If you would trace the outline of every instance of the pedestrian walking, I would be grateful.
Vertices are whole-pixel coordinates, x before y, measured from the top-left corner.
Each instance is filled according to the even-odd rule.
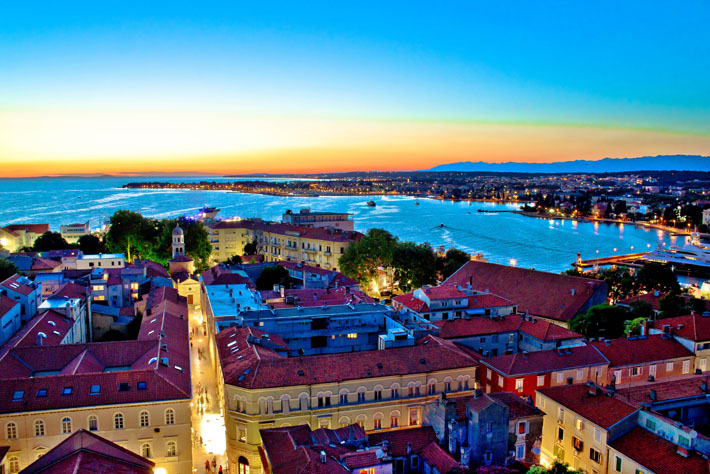
[[[213,457],[212,464],[213,467],[216,471],[217,466],[216,457]]]
[[[223,473],[222,465],[220,463],[218,473],[221,474]]]
[[[206,460],[205,465],[206,471],[209,472],[210,470],[210,465],[209,460]]]

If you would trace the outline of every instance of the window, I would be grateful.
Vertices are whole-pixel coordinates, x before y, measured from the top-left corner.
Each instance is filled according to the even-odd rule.
[[[520,445],[516,445],[516,460],[521,460],[525,458],[525,445],[523,444],[518,444]]]
[[[11,422],[6,425],[6,439],[10,440],[17,439],[17,425],[13,422]]]
[[[362,391],[358,391],[358,395],[357,393],[358,398],[358,402],[361,403],[365,401],[365,392],[363,389]]]
[[[391,414],[390,425],[390,427],[394,428],[399,427],[399,413],[394,412],[394,413]]]
[[[375,417],[373,421],[373,428],[376,430],[378,430],[382,428],[382,416],[380,415],[375,415]]]
[[[399,388],[397,387],[392,387],[391,392],[391,397],[392,399],[396,399],[399,398]]]
[[[428,391],[427,389],[428,395],[434,395],[436,392],[436,386],[434,382],[430,382],[428,385]]]
[[[409,425],[412,426],[418,426],[419,424],[419,410],[416,408],[409,410]]]
[[[598,464],[601,464],[602,458],[602,456],[600,452],[593,448],[590,448],[590,459],[594,462]]]
[[[445,381],[445,389],[444,387],[445,392],[451,392],[451,381]]]
[[[168,408],[165,412],[165,424],[167,425],[171,425],[175,424],[175,413],[174,409],[170,408]]]
[[[124,429],[124,418],[122,414],[117,412],[114,416],[114,429]]]
[[[357,339],[358,335],[357,333],[348,333],[347,336],[348,339]]]
[[[559,407],[558,408],[558,421],[562,423],[564,422],[565,416],[565,411],[563,408]]]
[[[649,375],[655,377],[656,375],[656,365],[654,364],[649,366]]]
[[[557,440],[559,441],[563,441],[564,439],[564,430],[562,427],[558,427]]]
[[[597,442],[601,442],[601,430],[597,428],[595,428],[594,431],[594,441]]]
[[[148,427],[150,424],[149,419],[149,415],[148,411],[141,411],[139,415],[139,423],[140,427]]]
[[[545,398],[543,397],[538,397],[539,401],[539,406],[544,409],[545,407]]]
[[[45,435],[45,426],[43,421],[41,420],[36,420],[34,423],[34,429],[35,435],[36,437],[40,437]]]
[[[621,472],[622,468],[622,458],[618,456],[616,456],[615,465],[615,471],[617,472]]]
[[[100,394],[101,390],[101,386],[99,385],[91,385],[90,390],[90,395],[96,395]]]
[[[139,381],[137,384],[137,390],[143,390],[147,389],[147,383],[144,381]]]
[[[42,398],[47,397],[48,390],[46,389],[39,389],[38,391],[37,389],[36,396],[38,398]]]
[[[689,373],[690,371],[690,360],[684,360],[682,366],[682,373],[685,374]]]
[[[679,435],[678,438],[678,445],[685,448],[689,448],[690,446],[690,442],[689,438],[682,436]]]
[[[699,367],[701,370],[702,371],[706,371],[707,367],[707,359],[703,358],[697,360],[699,360]]]
[[[16,390],[18,391],[14,391],[12,399],[12,401],[20,401],[22,400],[24,395],[24,391],[22,390]]]
[[[177,456],[177,443],[174,441],[168,441],[167,445],[166,446],[166,456],[169,457],[173,457]]]
[[[537,378],[537,386],[540,387],[544,386],[545,382],[545,376],[543,375],[538,375]]]
[[[13,456],[8,459],[8,466],[9,472],[13,474],[19,472],[19,460],[17,457]]]
[[[374,392],[374,400],[381,400],[382,398],[382,390],[380,389],[376,389]]]
[[[143,443],[141,446],[141,454],[144,458],[151,459],[152,457],[152,452],[151,445],[148,443]]]
[[[341,393],[340,396],[340,405],[346,405],[348,402],[348,394],[346,393]]]
[[[98,420],[96,416],[95,415],[91,415],[88,419],[88,427],[89,431],[97,431],[98,429]]]
[[[489,465],[492,463],[492,452],[488,451],[487,450],[484,454],[484,464]]]
[[[631,375],[633,376],[637,376],[641,374],[642,372],[642,368],[640,367],[632,367],[631,371]]]
[[[584,430],[584,422],[582,419],[578,418],[576,418],[575,423],[576,428],[579,432],[580,431]]]
[[[61,421],[61,430],[62,434],[67,434],[71,433],[72,429],[71,424],[71,419],[68,417],[64,417]]]
[[[492,433],[493,431],[493,424],[492,422],[488,422],[486,425],[486,433]]]
[[[526,434],[527,432],[527,422],[522,421],[517,423],[517,434]]]
[[[492,380],[492,373],[491,369],[487,369],[486,372],[487,378],[488,380]]]
[[[556,375],[556,379],[558,384],[559,384],[563,383],[564,379],[564,372],[558,372]]]
[[[241,456],[238,459],[238,470],[237,474],[250,474],[250,468],[248,460],[245,457]]]
[[[524,380],[523,378],[517,378],[515,382],[515,387],[517,392],[521,393],[523,392],[523,388]]]
[[[666,371],[668,372],[672,372],[674,369],[674,364],[673,362],[670,362],[666,363]]]
[[[504,387],[504,377],[499,375],[498,379],[498,383],[500,387]]]
[[[238,441],[242,442],[246,442],[247,440],[247,432],[246,425],[241,424],[237,424],[237,437]]]
[[[130,385],[127,383],[119,383],[118,388],[118,392],[122,392],[129,391],[130,389]]]
[[[647,418],[645,424],[648,429],[652,431],[655,431],[656,429],[656,422],[655,420],[651,418]]]

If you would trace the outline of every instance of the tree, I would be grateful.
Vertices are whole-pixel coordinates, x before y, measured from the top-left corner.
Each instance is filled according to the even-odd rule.
[[[635,318],[651,319],[653,312],[653,306],[649,303],[645,301],[639,300],[635,300],[630,304],[632,316]]]
[[[13,262],[0,257],[0,282],[1,282],[12,276],[17,273],[18,273],[18,269]]]
[[[568,464],[560,462],[559,460],[555,460],[553,465],[549,468],[542,466],[533,466],[528,470],[527,474],[581,474],[582,471],[579,471],[571,469]]]
[[[619,214],[626,213],[627,211],[627,204],[625,200],[618,200],[614,202],[614,213],[618,216]]]
[[[209,266],[209,261],[212,251],[212,245],[209,239],[209,235],[204,225],[200,221],[181,219],[177,222],[184,231],[185,251],[187,255],[194,259],[195,263],[196,271],[200,273],[206,270]],[[175,229],[170,221],[171,229]]]
[[[97,237],[91,234],[87,234],[80,237],[78,241],[78,246],[83,254],[88,255],[106,253],[106,248],[103,242]]]
[[[362,283],[365,288],[369,287],[370,283],[377,277],[379,268],[391,268],[397,242],[397,238],[385,230],[373,228],[359,241],[351,243],[339,260],[340,269],[346,275]]]
[[[142,259],[151,257],[152,251],[153,243],[159,235],[157,225],[151,222],[138,213],[126,210],[118,210],[110,217],[110,227],[105,239],[105,243],[108,250],[113,253],[123,253],[128,261],[133,261],[133,257],[137,257]]]
[[[244,247],[243,251],[243,255],[247,256],[256,255],[258,252],[258,242],[257,240],[253,240],[252,242],[247,243]]]
[[[459,249],[452,248],[446,251],[445,258],[437,260],[438,268],[445,280],[447,278],[458,270],[462,266],[470,260],[469,254]]]
[[[680,292],[680,287],[678,281],[672,270],[661,264],[653,262],[646,262],[637,273],[637,280],[639,285],[649,291]]]
[[[684,297],[674,293],[670,293],[659,299],[659,309],[661,312],[660,318],[669,318],[684,315],[690,313],[690,310],[687,305]]]
[[[624,332],[627,334],[631,334],[632,336],[636,335],[640,335],[641,331],[641,327],[646,320],[646,318],[641,317],[625,321]]]
[[[436,257],[431,247],[427,244],[416,244],[412,242],[397,243],[393,255],[394,278],[399,281],[399,289],[404,292],[407,292],[414,288],[418,288],[425,285],[436,283]]]
[[[570,322],[570,329],[580,333],[588,337],[595,337],[616,338],[624,335],[624,325],[630,314],[625,308],[618,306],[614,306],[607,304],[601,304],[590,308],[586,313],[575,316]]]
[[[286,286],[290,277],[287,269],[281,265],[277,265],[265,267],[256,281],[256,286],[258,290],[269,290],[273,289],[274,285],[278,284]]]
[[[33,252],[44,252],[54,250],[72,249],[74,247],[66,241],[61,235],[60,233],[48,231],[38,237],[35,241],[32,248]]]

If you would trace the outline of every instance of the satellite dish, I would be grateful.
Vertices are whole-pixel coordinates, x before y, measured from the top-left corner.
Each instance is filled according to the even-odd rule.
[[[378,459],[382,459],[380,458],[384,457],[384,451],[382,449],[378,448],[376,451],[376,456]]]
[[[536,447],[532,448],[532,453],[536,455],[539,455],[541,450],[540,449],[539,447]]]

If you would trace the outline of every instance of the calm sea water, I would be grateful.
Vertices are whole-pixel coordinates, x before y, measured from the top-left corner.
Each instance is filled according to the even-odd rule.
[[[511,213],[478,213],[477,209],[492,210],[515,210],[518,206],[487,203],[450,202],[419,198],[419,205],[410,197],[356,196],[348,197],[281,197],[213,191],[151,190],[122,189],[121,185],[131,181],[155,180],[180,182],[223,179],[219,178],[113,178],[96,178],[0,179],[0,225],[34,222],[48,222],[53,230],[59,230],[59,224],[91,221],[92,227],[97,227],[117,209],[130,209],[151,217],[166,218],[192,214],[206,204],[219,207],[221,217],[259,217],[269,220],[278,220],[286,209],[297,210],[306,206],[315,211],[347,211],[354,215],[355,229],[364,232],[373,227],[384,228],[403,240],[429,243],[433,246],[454,246],[470,252],[480,252],[494,263],[513,263],[528,268],[558,272],[568,269],[579,251],[586,258],[624,253],[646,250],[660,242],[682,245],[684,237],[673,237],[661,231],[637,228],[631,225],[604,224],[531,218]],[[378,206],[372,209],[365,204],[371,197]]]

